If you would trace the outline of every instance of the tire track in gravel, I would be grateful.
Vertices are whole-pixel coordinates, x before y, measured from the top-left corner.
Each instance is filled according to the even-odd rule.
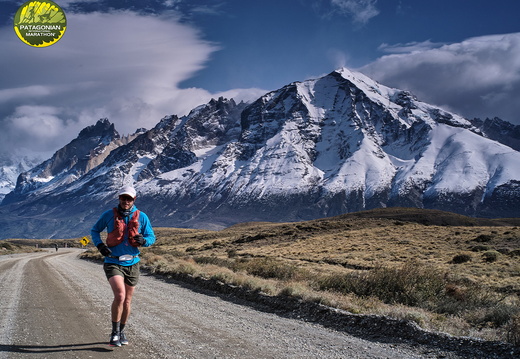
[[[15,256],[12,257],[2,256],[0,263],[0,343],[8,343],[8,333],[10,333],[14,319],[13,319],[17,304],[17,300],[20,296],[19,292],[21,288],[21,279],[23,268],[29,259],[25,257]],[[3,358],[2,354],[0,351],[0,358]]]
[[[0,346],[0,358],[91,358],[101,356],[108,358],[151,358],[149,349],[134,346],[126,348],[111,348],[107,345],[110,320],[108,309],[111,299],[110,290],[103,274],[96,274],[91,281],[92,268],[99,272],[99,266],[76,259],[80,251],[71,249],[58,252],[45,252],[17,256],[0,262],[0,277],[2,281],[1,301],[9,304],[6,308],[6,316],[2,320],[2,330]]]

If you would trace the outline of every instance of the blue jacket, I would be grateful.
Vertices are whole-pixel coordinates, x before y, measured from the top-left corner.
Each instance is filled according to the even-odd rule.
[[[118,257],[127,254],[135,256],[132,260],[126,261],[119,261],[117,258],[105,257],[105,263],[113,263],[125,266],[129,266],[141,261],[138,256],[140,252],[138,247],[134,247],[129,244],[128,238],[124,238],[123,242],[115,246],[110,248],[112,251],[112,255]],[[102,232],[106,229],[109,234],[114,228],[114,214],[112,208],[102,214],[101,216],[91,229],[91,237],[93,242],[96,246],[103,243],[100,234]],[[139,215],[139,233],[142,234],[145,240],[143,247],[148,247],[155,243],[156,239],[151,224],[147,215],[141,211]],[[134,204],[128,217],[124,217],[125,223],[128,223],[133,214],[137,209]]]

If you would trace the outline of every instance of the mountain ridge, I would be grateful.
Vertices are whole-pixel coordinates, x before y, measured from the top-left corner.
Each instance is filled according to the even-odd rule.
[[[6,223],[13,233],[39,233],[55,237],[61,226],[76,223],[69,235],[84,235],[103,207],[114,205],[114,194],[122,184],[135,184],[139,194],[137,206],[149,214],[155,225],[217,229],[242,221],[299,221],[382,207],[411,207],[441,209],[470,216],[493,217],[520,217],[516,204],[520,196],[520,152],[485,137],[482,123],[468,120],[437,107],[419,101],[409,92],[384,86],[361,74],[341,69],[319,78],[293,83],[266,94],[248,105],[221,98],[198,107],[182,118],[173,115],[163,118],[153,129],[139,133],[131,140],[114,148],[97,164],[68,182],[40,177],[37,188],[26,187],[28,183],[34,183],[37,175],[30,171],[20,177],[16,189],[3,200],[0,212],[10,218],[21,213],[55,221],[54,227],[44,224],[37,230],[28,231],[23,219]],[[80,211],[71,215],[71,207]]]

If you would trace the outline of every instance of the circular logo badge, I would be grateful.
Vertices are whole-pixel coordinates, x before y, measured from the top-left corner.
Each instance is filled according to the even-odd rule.
[[[66,19],[64,11],[55,3],[51,1],[28,1],[21,6],[16,13],[14,19],[14,30],[21,41],[33,47],[44,47],[52,45],[59,41],[65,32],[66,28]]]

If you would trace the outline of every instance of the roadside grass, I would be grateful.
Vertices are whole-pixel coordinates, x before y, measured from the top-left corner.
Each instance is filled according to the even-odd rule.
[[[188,229],[156,228],[157,241],[154,246],[142,249],[143,263],[149,271],[166,276],[189,275],[195,277],[208,278],[274,296],[287,295],[360,314],[376,314],[413,321],[425,329],[457,335],[504,341],[520,346],[520,227],[517,219],[496,221],[475,219],[439,211],[397,209],[371,211],[312,221],[289,223],[243,223],[218,231]],[[88,258],[101,258],[94,248],[83,255]]]
[[[60,248],[66,248],[64,247],[73,248],[84,248],[79,242],[80,238],[73,238],[69,239],[10,239],[0,240],[0,255],[14,254],[19,253],[25,253],[38,252],[45,248],[52,248],[56,245]]]
[[[0,240],[0,255],[5,255],[21,253],[27,253],[40,251],[39,247],[33,245],[29,245],[21,243],[17,240]]]

